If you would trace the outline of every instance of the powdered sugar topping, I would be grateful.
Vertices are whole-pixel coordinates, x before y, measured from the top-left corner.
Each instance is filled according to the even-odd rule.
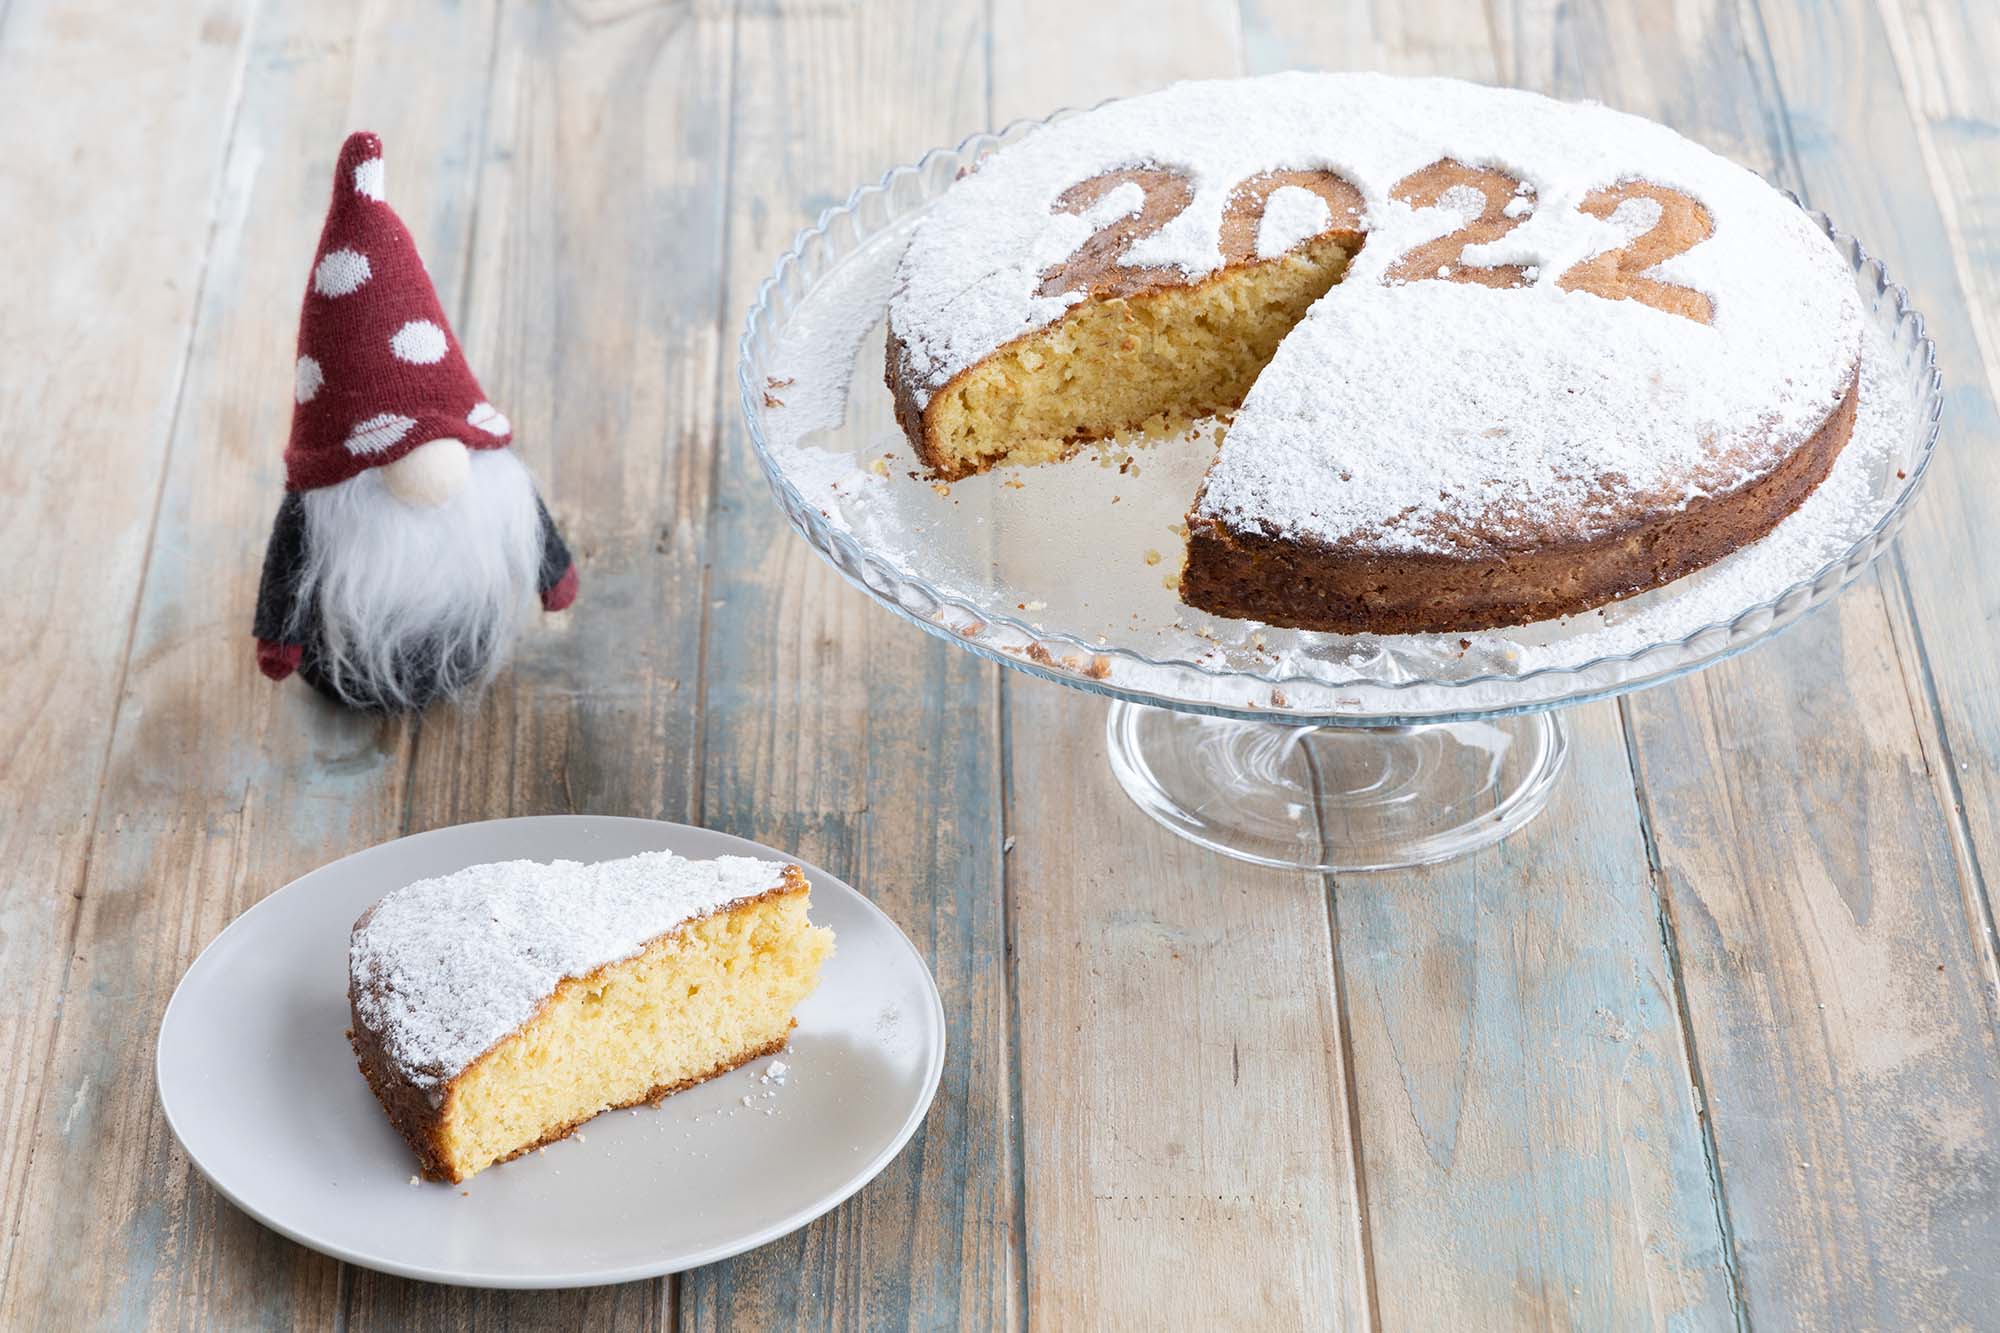
[[[420,881],[386,895],[355,928],[350,946],[350,968],[360,1020],[378,1036],[390,1057],[419,1088],[437,1088],[535,1015],[560,981],[636,955],[652,940],[682,925],[780,886],[784,865],[736,855],[697,861],[662,850],[599,863],[510,861],[474,866],[447,876]]]
[[[1326,230],[1332,223],[1331,209],[1324,198],[1310,190],[1295,186],[1281,186],[1268,196],[1259,224],[1256,241],[1256,256],[1260,259],[1274,259]]]

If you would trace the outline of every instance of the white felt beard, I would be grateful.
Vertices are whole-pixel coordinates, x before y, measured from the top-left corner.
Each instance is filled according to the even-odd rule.
[[[434,696],[461,697],[482,690],[504,663],[536,590],[541,542],[539,511],[530,474],[511,449],[474,450],[466,485],[439,507],[415,507],[388,492],[378,468],[303,495],[306,559],[294,605],[302,616],[309,608],[319,613],[320,670],[336,692],[352,700],[398,709],[420,708]]]

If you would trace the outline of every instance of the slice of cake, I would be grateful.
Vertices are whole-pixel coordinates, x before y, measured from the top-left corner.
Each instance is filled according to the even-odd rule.
[[[833,944],[832,932],[808,922],[809,886],[798,867],[743,857],[691,860],[663,850],[600,863],[510,861],[479,865],[390,892],[355,923],[350,948],[351,1044],[370,1087],[431,1178],[460,1182],[486,1167],[563,1137],[602,1111],[659,1099],[782,1048]]]

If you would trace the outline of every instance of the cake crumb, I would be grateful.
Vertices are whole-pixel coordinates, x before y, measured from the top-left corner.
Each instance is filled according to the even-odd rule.
[[[763,394],[763,399],[764,405],[768,408],[775,408],[784,406],[783,401],[768,391]]]
[[[1147,565],[1152,566],[1158,565],[1161,561],[1162,557],[1160,552],[1156,549],[1149,548],[1145,553],[1144,559]]]
[[[409,1178],[408,1182],[410,1186],[415,1187],[421,1185],[421,1177],[416,1174],[412,1174]]]

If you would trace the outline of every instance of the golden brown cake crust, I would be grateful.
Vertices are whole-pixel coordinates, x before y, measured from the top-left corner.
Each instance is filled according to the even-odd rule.
[[[349,991],[351,1026],[346,1034],[362,1074],[390,1121],[419,1159],[421,1174],[427,1179],[457,1183],[467,1178],[452,1171],[442,1141],[442,1130],[456,1085],[494,1053],[500,1042],[436,1089],[435,1094],[416,1085],[388,1055],[379,1034],[370,1029],[361,1018],[356,989],[351,979]],[[498,1160],[509,1161],[532,1149],[562,1139],[604,1111],[663,1101],[667,1096],[726,1073],[750,1061],[780,1051],[789,1039],[788,1035],[725,1062],[705,1074],[670,1085],[654,1087],[638,1097],[573,1121]],[[732,912],[773,899],[809,893],[811,887],[798,866],[785,866],[783,882],[763,893],[731,903],[719,911]],[[565,978],[544,1002],[544,1010],[570,987],[595,985],[603,972],[627,960],[620,959],[606,964],[584,976]],[[646,948],[704,918],[698,916],[647,943]],[[356,929],[369,918],[365,912]],[[532,1016],[522,1027],[535,1022]]]
[[[917,376],[911,367],[908,348],[892,324],[888,331],[885,364],[885,383],[892,393],[894,413],[898,425],[909,441],[920,463],[940,480],[957,480],[971,469],[961,469],[954,474],[931,444],[924,427],[924,412],[917,400]]]
[[[1618,532],[1583,542],[1556,542],[1490,559],[1462,559],[1423,554],[1389,556],[1236,530],[1190,511],[1188,553],[1179,591],[1184,602],[1215,614],[1254,619],[1276,626],[1345,633],[1462,632],[1570,615],[1680,578],[1762,537],[1799,506],[1821,482],[1853,432],[1859,369],[1836,409],[1779,467],[1734,493],[1697,499],[1681,510],[1643,519]]]
[[[354,993],[350,986],[351,1027],[346,1033],[362,1074],[393,1126],[417,1155],[422,1175],[427,1179],[455,1181],[462,1178],[450,1172],[439,1136],[443,1117],[443,1100],[433,1107],[429,1095],[406,1079],[388,1058],[377,1035],[365,1027],[354,1007]]]

